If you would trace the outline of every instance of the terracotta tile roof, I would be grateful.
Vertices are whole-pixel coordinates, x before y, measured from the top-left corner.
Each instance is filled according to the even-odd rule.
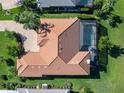
[[[90,53],[86,51],[87,52],[79,52],[67,63],[70,64],[78,64]]]
[[[54,61],[44,72],[45,75],[86,75],[90,74],[88,73],[83,69],[82,68],[79,64],[67,64],[59,57],[57,57]]]
[[[30,52],[24,55],[19,59],[17,61],[17,65],[18,75],[24,77],[41,77],[44,75],[88,75],[89,73],[90,66],[86,63],[86,58],[87,60],[90,56],[89,57],[89,52],[81,51],[83,52],[77,51],[76,55],[72,57],[72,58],[68,63],[63,61],[59,56],[58,49],[59,44],[58,44],[59,39],[59,35],[61,34],[72,26],[78,19],[76,18],[73,19],[42,19],[42,24],[46,24],[47,22],[47,25],[52,24],[53,26],[54,27],[49,27],[49,30],[50,32],[45,31],[48,27],[46,29],[42,29],[40,34],[38,34],[38,44],[40,47],[40,51],[38,52]],[[42,32],[44,35],[44,31],[46,36],[42,35]],[[84,66],[81,65],[84,64]],[[85,69],[82,68],[84,67]],[[87,59],[86,57],[87,55]]]
[[[76,18],[72,18],[68,19],[41,19],[41,23],[53,24],[54,26],[55,27],[51,28],[50,27],[51,31],[55,32],[58,36],[62,33],[68,28],[76,21],[79,19]]]

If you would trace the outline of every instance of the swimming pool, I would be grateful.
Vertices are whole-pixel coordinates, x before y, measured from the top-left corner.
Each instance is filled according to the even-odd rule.
[[[93,2],[93,0],[80,0],[80,2],[84,5],[91,5]]]
[[[80,36],[80,49],[84,50],[88,50],[90,47],[95,48],[96,46],[96,23],[91,21],[86,21],[84,22],[85,21],[81,22]]]

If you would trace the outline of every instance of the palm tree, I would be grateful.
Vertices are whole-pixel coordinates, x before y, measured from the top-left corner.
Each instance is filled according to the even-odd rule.
[[[14,17],[16,18],[14,18],[15,20],[16,21],[20,23],[24,24],[24,28],[27,29],[33,29],[37,31],[39,29],[40,25],[40,16],[35,13],[34,13],[30,11],[25,11],[20,14]]]
[[[36,8],[37,8],[36,0],[22,0],[22,7],[26,10],[32,10]]]

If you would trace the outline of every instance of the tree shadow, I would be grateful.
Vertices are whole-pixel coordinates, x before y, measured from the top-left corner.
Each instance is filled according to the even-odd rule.
[[[100,79],[100,71],[99,66],[94,66],[96,67],[92,67],[91,70],[89,78],[92,79]]]
[[[120,15],[112,14],[111,18],[111,22],[109,23],[111,27],[112,25],[113,28],[118,27],[119,24],[123,23],[124,19],[124,17],[118,16]]]
[[[107,36],[108,34],[108,29],[104,26],[101,24],[99,24],[98,29],[98,39],[102,36]]]
[[[16,38],[17,42],[19,42],[23,44],[24,42],[24,41],[28,40],[26,39],[28,38],[20,33],[16,33],[14,32],[13,34]]]
[[[106,48],[104,51],[102,51],[98,50],[98,68],[96,68],[100,71],[98,72],[102,71],[107,72],[108,56],[108,52]],[[99,41],[100,37],[104,36],[108,36],[108,29],[106,27],[99,23],[98,32],[98,39]],[[98,46],[97,45],[97,47],[98,47]],[[94,74],[94,76],[95,76],[95,75]]]
[[[111,57],[117,58],[122,55],[124,55],[124,48],[120,48],[122,47],[119,45],[112,45],[114,46],[110,49],[109,53]]]
[[[108,59],[108,50],[106,49],[102,51],[99,51],[99,56],[98,54],[99,62],[99,70],[102,71],[107,72]]]
[[[15,65],[15,61],[14,63],[13,59],[9,58],[5,60],[7,61],[6,62],[8,66],[14,66]]]

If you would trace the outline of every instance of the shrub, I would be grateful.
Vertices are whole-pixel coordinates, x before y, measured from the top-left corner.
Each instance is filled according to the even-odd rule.
[[[2,4],[0,2],[0,14],[2,14],[3,9],[2,8]]]
[[[108,49],[110,49],[113,45],[110,41],[108,37],[107,36],[103,36],[99,39],[98,48],[100,51]]]
[[[95,8],[97,9],[101,9],[103,5],[103,0],[95,0],[94,3]]]
[[[107,50],[101,50],[103,51],[99,51],[98,58],[99,63],[99,67],[101,71],[107,71],[108,58],[108,55]]]
[[[0,89],[4,89],[6,86],[7,85],[3,82],[0,82]]]
[[[0,80],[8,80],[7,75],[0,75]]]
[[[10,32],[6,29],[5,28],[5,33],[6,37],[7,37],[13,40],[15,38],[13,34],[15,32]]]
[[[64,88],[67,89],[72,89],[73,85],[71,82],[67,82],[64,84]]]
[[[6,85],[6,89],[10,89],[8,90],[14,89],[11,87],[13,87],[11,82],[7,82]]]
[[[84,89],[84,93],[93,93],[93,92],[90,88],[86,87]]]
[[[8,80],[14,78],[14,75],[13,74],[9,72],[7,76]]]
[[[4,57],[0,55],[0,62],[5,62],[6,61]]]
[[[80,11],[89,11],[89,8],[85,7],[80,8]]]
[[[6,60],[6,64],[9,66],[14,66],[14,64],[15,64],[13,59],[9,58],[7,59]]]
[[[16,68],[14,66],[11,66],[10,68],[9,66],[9,70],[12,75],[12,76],[16,75]]]
[[[25,11],[17,15],[15,15],[14,20],[17,22],[24,24],[24,28],[27,29],[32,29],[37,30],[39,28],[40,24],[40,16],[35,13],[31,11]]]
[[[18,48],[15,46],[10,47],[12,46],[8,46],[8,54],[14,57],[17,57],[19,54]]]
[[[24,50],[23,46],[20,44],[17,46],[9,46],[7,47],[8,51],[8,54],[14,57],[19,57],[22,53],[23,55]]]
[[[99,17],[101,16],[101,14],[100,10],[96,10],[98,9],[94,10],[93,14]]]
[[[92,19],[90,20],[95,19],[100,19],[94,15],[81,14],[77,17],[82,20],[89,19],[89,20]]]

